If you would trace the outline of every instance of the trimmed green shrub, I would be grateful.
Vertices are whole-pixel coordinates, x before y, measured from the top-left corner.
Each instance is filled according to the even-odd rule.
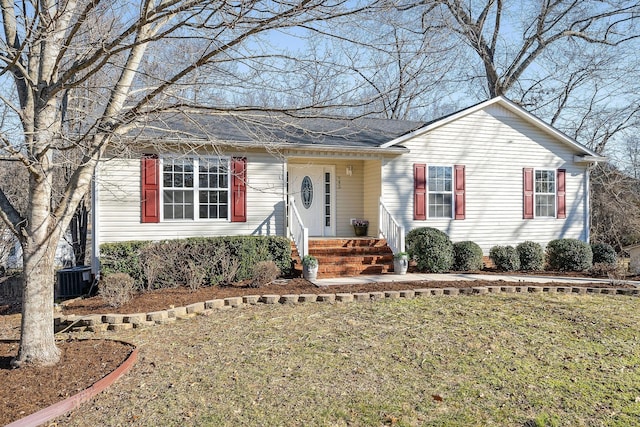
[[[479,245],[471,241],[464,241],[460,242],[453,243],[454,260],[453,269],[456,271],[468,271],[481,270],[483,267],[483,252]]]
[[[104,243],[100,245],[100,266],[102,275],[108,275],[114,273],[125,273],[134,279],[136,286],[141,290],[144,285],[144,273],[142,264],[140,262],[140,256],[142,249],[152,243],[148,241],[124,241],[126,242]]]
[[[229,252],[231,259],[239,259],[238,269],[235,280],[244,280],[252,278],[253,272],[253,266],[260,261],[274,261],[284,277],[291,273],[291,246],[290,242],[287,238],[280,236],[230,236],[228,237],[202,238],[193,238],[185,239],[189,242],[195,244],[218,245],[222,244]]]
[[[253,278],[254,266],[261,261],[273,261],[285,276],[291,273],[291,247],[288,239],[278,236],[232,236],[229,237],[195,238],[149,242],[131,242],[109,243],[101,245],[101,258],[102,272],[106,274],[120,272],[129,274],[135,281],[138,288],[145,289],[185,286],[195,289],[202,285],[219,285]]]
[[[602,264],[617,265],[617,253],[611,245],[604,243],[596,243],[591,245],[592,252],[593,256],[592,260],[593,264]]]
[[[593,254],[590,245],[577,239],[557,239],[548,243],[546,250],[547,263],[549,270],[560,271],[582,271],[587,270],[592,267]]]
[[[416,260],[418,271],[438,273],[449,271],[453,265],[453,245],[448,236],[443,232],[434,228],[426,227],[412,229],[406,236],[406,247],[410,257]]]
[[[510,246],[500,246],[496,245],[490,249],[490,257],[494,264],[497,269],[503,271],[514,271],[519,270],[520,266],[520,261],[518,253],[514,247]]]
[[[545,255],[542,246],[536,242],[530,241],[526,241],[517,245],[516,248],[520,263],[520,269],[524,271],[539,271],[544,270]]]

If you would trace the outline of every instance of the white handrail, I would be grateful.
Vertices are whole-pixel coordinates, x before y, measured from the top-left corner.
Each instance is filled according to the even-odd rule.
[[[289,199],[289,207],[290,211],[289,216],[289,232],[298,250],[301,259],[308,254],[308,228],[304,227],[304,225],[300,215],[295,205],[293,195]]]
[[[379,218],[379,227],[381,235],[386,239],[389,246],[394,254],[405,251],[405,232],[404,227],[400,225],[392,215],[380,197],[379,208],[380,213]]]

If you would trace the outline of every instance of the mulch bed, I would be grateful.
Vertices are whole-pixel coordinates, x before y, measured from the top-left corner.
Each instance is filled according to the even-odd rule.
[[[62,341],[58,343],[61,353],[60,363],[53,367],[38,367],[28,366],[13,370],[10,365],[11,360],[17,355],[19,343],[15,341],[0,341],[0,402],[0,425],[4,425],[29,415],[76,394],[89,387],[114,370],[124,361],[133,350],[132,346],[120,342],[108,340],[78,340]]]
[[[524,286],[540,286],[540,284],[524,282],[512,283],[502,282],[497,275],[495,281],[443,281],[391,282],[317,287],[307,280],[301,279],[282,280],[259,288],[253,288],[241,283],[234,286],[220,287],[203,287],[194,291],[184,288],[166,289],[151,291],[138,295],[130,302],[118,308],[109,307],[100,297],[80,299],[64,304],[63,311],[64,315],[73,314],[81,315],[92,314],[121,314],[142,313],[156,311],[214,299],[250,295],[264,295],[343,293],[369,292],[429,288],[466,288],[474,286],[486,286],[500,284],[506,284]],[[613,287],[606,283],[586,283],[577,286],[602,287]],[[548,284],[544,286],[559,286],[562,284]],[[625,287],[625,285],[617,285],[614,287]]]

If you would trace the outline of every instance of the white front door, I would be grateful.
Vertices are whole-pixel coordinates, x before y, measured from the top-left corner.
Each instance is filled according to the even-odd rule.
[[[310,236],[334,236],[334,212],[333,167],[313,165],[289,165],[289,194],[294,197],[295,204],[303,222],[304,226],[308,228]]]

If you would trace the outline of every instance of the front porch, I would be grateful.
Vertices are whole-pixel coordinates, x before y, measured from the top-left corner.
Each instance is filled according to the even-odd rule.
[[[381,196],[381,160],[356,158],[343,159],[327,158],[295,158],[289,160],[287,166],[287,191],[289,202],[293,201],[302,222],[309,231],[309,237],[356,237],[352,223],[353,219],[363,219],[369,221],[368,236],[379,237],[379,214],[378,203]]]
[[[295,245],[294,259],[298,261],[296,266],[301,269],[301,258],[307,255],[314,255],[319,261],[319,277],[335,277],[386,273],[393,270],[393,254],[404,250],[404,229],[391,216],[381,199],[382,183],[382,158],[361,156],[341,158],[289,158],[287,165],[287,185],[288,203],[287,234]],[[353,223],[355,219],[368,221],[366,236],[358,237]]]

